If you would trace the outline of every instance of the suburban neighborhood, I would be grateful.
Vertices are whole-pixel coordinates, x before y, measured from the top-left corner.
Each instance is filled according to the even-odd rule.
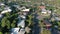
[[[0,34],[60,34],[60,0],[0,0]]]

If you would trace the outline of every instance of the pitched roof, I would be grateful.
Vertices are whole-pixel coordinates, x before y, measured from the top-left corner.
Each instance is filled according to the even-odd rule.
[[[56,20],[60,21],[60,17],[55,17],[55,21]]]
[[[11,34],[18,34],[19,28],[12,28],[11,31],[12,31]]]
[[[43,9],[47,8],[44,6],[39,6],[39,8]]]
[[[31,29],[29,27],[25,27],[25,31],[28,33],[29,33]]]
[[[4,15],[0,14],[0,18],[4,17],[2,16]]]
[[[25,22],[24,21],[26,20],[22,20],[18,22],[17,26],[25,27]]]
[[[3,14],[7,12],[11,12],[13,10],[9,9],[6,9],[8,10],[4,10],[0,13]]]
[[[5,5],[4,3],[0,3],[0,6]]]
[[[28,11],[29,13],[30,9],[24,9],[20,11]]]
[[[17,33],[20,34],[24,34],[25,33],[25,29],[21,28],[19,32]]]
[[[44,20],[43,23],[47,26],[51,26],[52,24],[46,20]]]

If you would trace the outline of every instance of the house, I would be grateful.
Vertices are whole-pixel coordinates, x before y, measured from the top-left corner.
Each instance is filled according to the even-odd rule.
[[[18,18],[19,19],[17,24],[18,28],[12,28],[11,31],[12,31],[11,34],[25,34],[25,28],[24,30],[25,24],[25,16],[21,15],[19,15]],[[20,27],[21,27],[21,28],[20,29]]]
[[[11,34],[24,34],[25,32],[24,28],[12,28],[11,30]]]
[[[26,16],[27,14],[28,13],[24,13],[22,14]]]
[[[60,31],[58,31],[58,34],[60,34]]]
[[[59,17],[55,17],[55,20],[60,21],[60,18]]]
[[[47,21],[49,20],[44,20],[43,22],[47,29],[48,29],[53,25],[49,22]]]
[[[28,12],[31,10],[29,9],[23,9],[20,11]]]
[[[41,9],[42,12],[46,12],[46,9]]]
[[[22,7],[19,5],[13,5],[13,7],[17,8],[19,10],[26,9],[26,7],[22,6]]]
[[[3,14],[7,12],[11,12],[12,10],[11,9],[7,7],[8,8],[5,7],[3,11],[0,13]]]
[[[22,11],[22,9],[26,9],[25,5],[24,7],[23,5],[21,8]]]
[[[40,6],[41,12],[43,14],[51,14],[51,11],[49,10],[44,9],[47,7],[44,6]]]
[[[43,9],[47,8],[43,5],[38,7],[41,9]]]
[[[24,15],[20,15],[21,18],[25,19],[26,17]]]
[[[29,7],[28,9],[24,6],[17,5],[13,5],[13,7],[17,8],[16,9],[20,10],[23,15],[28,15],[26,14],[30,11]]]
[[[26,17],[22,15],[19,15],[18,18],[19,19],[17,24],[18,28],[20,25],[23,29],[25,26],[25,19]]]
[[[31,9],[23,9],[21,10],[22,14],[26,16],[30,10]]]
[[[18,34],[18,32],[20,28],[12,28],[11,30],[11,34]]]
[[[42,9],[41,12],[42,14],[46,14],[47,13],[46,9]]]
[[[4,10],[0,13],[3,14],[9,12],[11,12],[11,9],[6,9],[8,10]]]
[[[29,33],[31,29],[29,27],[25,27],[25,31],[28,33]]]
[[[44,14],[46,14],[47,13],[45,8],[47,7],[43,6],[39,6],[40,10],[41,8],[41,13]]]
[[[20,20],[22,21],[18,21],[17,26],[20,27],[20,25],[23,29],[25,26],[25,20]]]
[[[20,10],[20,6],[18,5],[14,5],[12,6]]]
[[[41,12],[43,14],[51,14],[51,11],[50,10],[42,9]]]
[[[45,5],[44,1],[43,3],[42,1],[42,5]]]
[[[58,26],[56,25],[53,27],[58,28]]]
[[[48,12],[46,13],[51,14],[51,11],[49,10],[46,11]]]
[[[26,29],[22,28],[21,27],[20,32],[17,33],[19,34],[25,34],[25,30]]]
[[[4,6],[5,4],[4,3],[0,3],[0,6]]]
[[[29,11],[31,9],[26,9],[26,7],[24,6],[20,7],[22,6],[17,5],[13,5],[13,6],[22,11]]]
[[[0,18],[4,17],[2,16],[4,15],[0,14]]]
[[[26,8],[22,9],[21,8],[21,12],[24,14],[22,15],[27,15],[30,10],[28,7],[28,9]]]
[[[53,13],[53,16],[54,20],[59,21],[60,21],[60,15],[58,14]]]

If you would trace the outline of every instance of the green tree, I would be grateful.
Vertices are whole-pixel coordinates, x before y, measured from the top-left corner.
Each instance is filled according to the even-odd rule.
[[[60,22],[58,22],[58,26],[60,26]]]
[[[39,21],[39,22],[41,29],[41,34],[43,33],[43,29],[44,25],[42,21],[43,20]]]
[[[14,19],[11,25],[11,26],[13,29],[16,25],[16,21]]]
[[[50,30],[44,29],[43,28],[43,33],[41,34],[51,34]]]
[[[58,30],[60,30],[60,22],[56,22],[58,23]]]
[[[5,34],[9,34],[7,31]]]
[[[3,34],[1,31],[0,34]]]
[[[10,13],[6,13],[5,16],[7,17],[11,17]]]
[[[7,28],[10,29],[10,21],[8,20],[7,19],[6,24]]]
[[[6,26],[6,17],[4,17],[1,21],[1,26],[4,27]]]
[[[28,22],[29,23],[28,25],[29,27],[32,23],[33,16],[32,15],[28,15],[27,23]]]

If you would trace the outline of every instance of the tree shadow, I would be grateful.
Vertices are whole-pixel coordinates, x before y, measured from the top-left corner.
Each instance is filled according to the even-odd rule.
[[[36,14],[33,20],[34,24],[32,30],[32,34],[40,34],[40,30],[39,23],[38,24],[39,20],[35,18],[39,15]]]
[[[58,30],[54,29],[52,29],[51,32],[51,34],[58,34]]]

